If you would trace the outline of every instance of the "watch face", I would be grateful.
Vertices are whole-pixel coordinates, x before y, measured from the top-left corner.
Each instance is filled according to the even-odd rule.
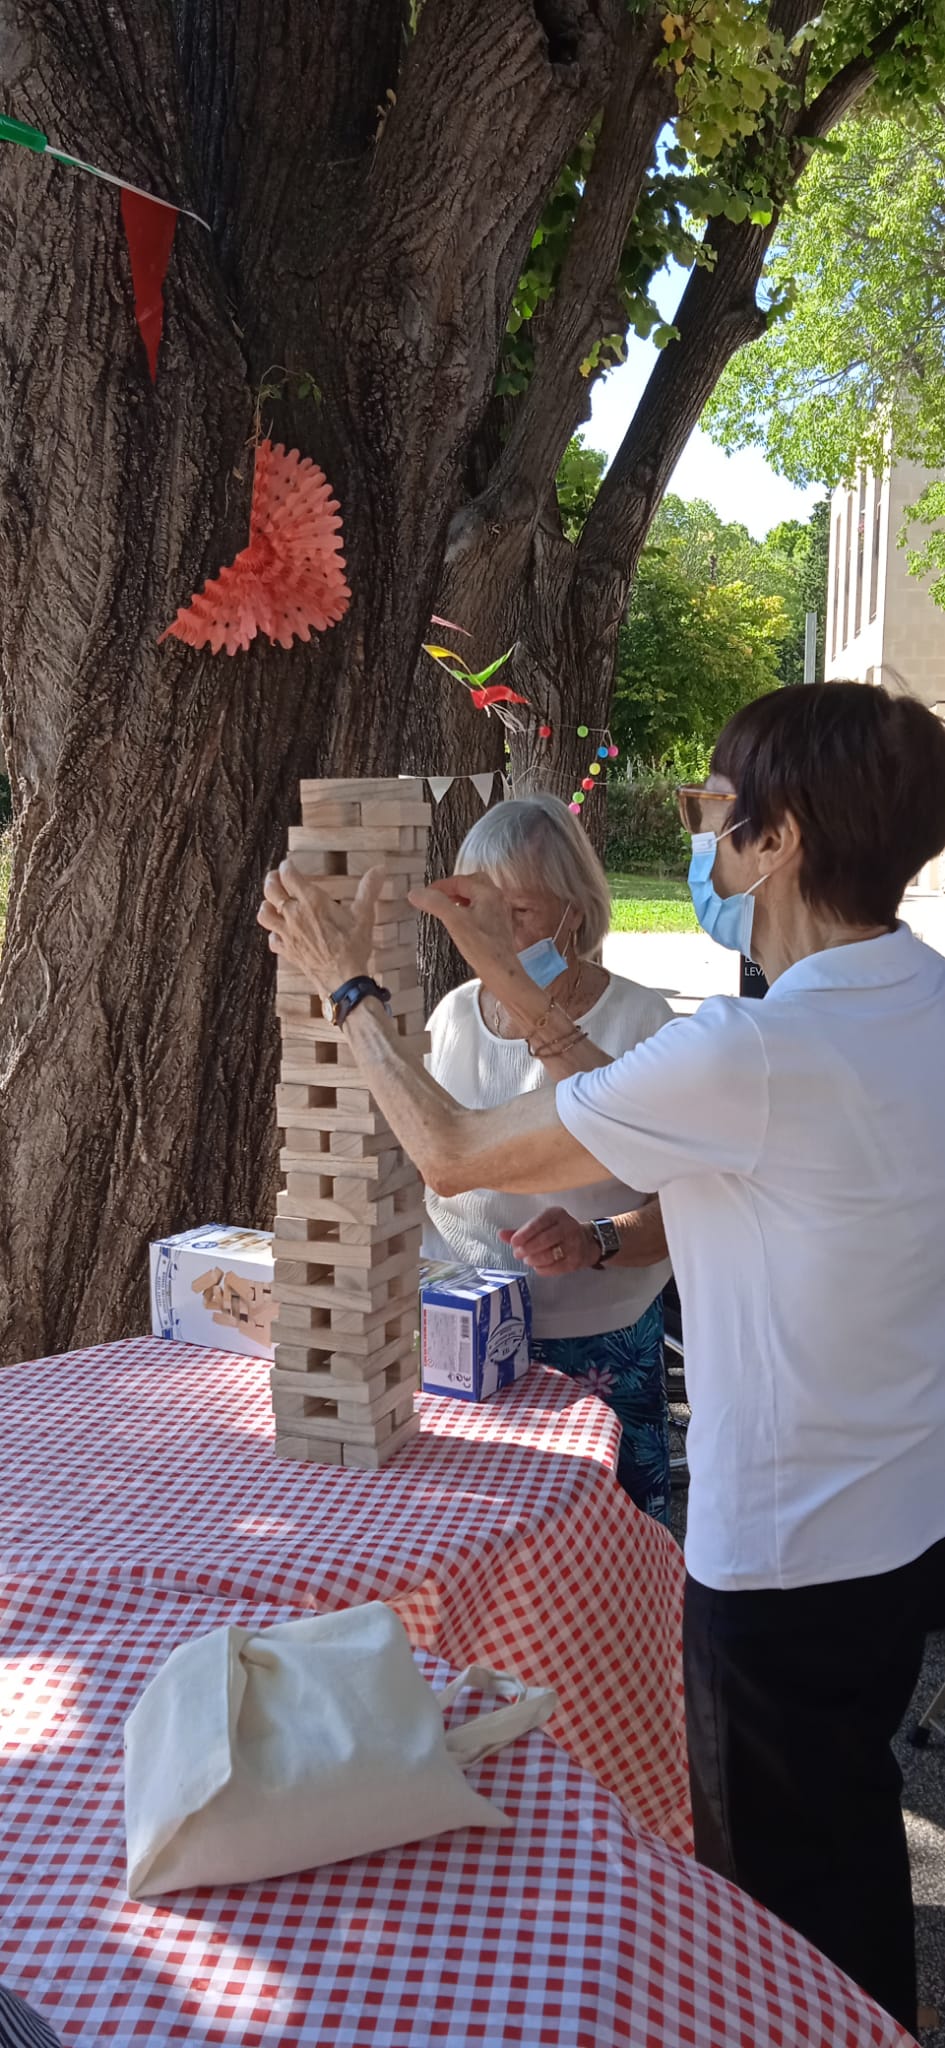
[[[335,1006],[331,996],[327,996],[322,999],[321,1007],[323,1016],[326,1022],[334,1025],[335,1019]]]

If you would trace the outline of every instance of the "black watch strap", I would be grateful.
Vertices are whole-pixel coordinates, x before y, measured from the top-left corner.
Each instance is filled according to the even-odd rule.
[[[599,1247],[599,1256],[594,1265],[595,1270],[601,1269],[613,1258],[620,1248],[620,1240],[614,1221],[610,1218],[594,1219],[589,1225]]]
[[[332,1021],[336,1027],[341,1028],[354,1008],[367,997],[375,997],[391,1015],[391,992],[370,976],[363,975],[350,978],[331,994],[328,1000],[331,1007]]]

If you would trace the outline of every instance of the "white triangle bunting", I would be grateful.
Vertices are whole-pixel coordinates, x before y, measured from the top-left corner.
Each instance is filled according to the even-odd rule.
[[[483,808],[487,808],[491,800],[493,788],[495,771],[473,773],[469,778],[480,798]]]
[[[435,804],[439,804],[443,799],[456,778],[450,775],[428,775],[426,780]]]

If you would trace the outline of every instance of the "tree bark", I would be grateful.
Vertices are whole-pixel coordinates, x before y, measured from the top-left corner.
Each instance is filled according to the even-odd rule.
[[[17,823],[11,912],[0,974],[0,1359],[28,1356],[145,1328],[147,1240],[199,1220],[267,1224],[273,1208],[275,1046],[270,959],[254,921],[264,870],[283,850],[301,773],[395,771],[403,762],[403,708],[435,590],[469,437],[487,404],[508,305],[545,193],[599,100],[612,42],[607,7],[576,0],[537,10],[522,0],[428,0],[405,61],[402,6],[391,0],[214,0],[214,4],[79,0],[0,1],[10,103],[65,147],[208,216],[215,233],[178,222],[157,383],[152,390],[135,328],[116,195],[94,181],[9,152],[0,168],[0,380],[3,392],[0,691]],[[315,646],[215,657],[155,641],[177,606],[246,541],[256,393],[274,364],[312,373],[321,402],[270,407],[278,434],[320,459],[342,501],[353,604],[344,623]],[[397,98],[378,138],[388,87]]]
[[[475,668],[517,643],[506,677],[554,727],[553,743],[512,744],[515,787],[551,782],[567,797],[589,759],[574,726],[606,722],[618,628],[635,563],[672,467],[725,360],[754,330],[763,230],[717,228],[718,268],[692,277],[679,320],[683,337],[662,358],[578,548],[562,537],[553,472],[588,403],[580,358],[611,308],[616,264],[668,106],[668,78],[652,68],[662,8],[598,0],[425,0],[412,37],[401,0],[0,0],[6,104],[67,148],[207,217],[212,234],[181,218],[167,281],[165,333],[153,389],[136,330],[116,194],[90,179],[7,150],[0,163],[0,728],[17,814],[12,898],[0,979],[0,1360],[117,1336],[146,1326],[146,1243],[166,1230],[209,1220],[267,1224],[272,1211],[276,1147],[271,962],[254,920],[264,868],[283,850],[301,773],[469,772],[503,766],[504,733],[418,652],[434,608],[469,629],[462,648]],[[179,606],[246,541],[256,426],[320,460],[342,504],[353,604],[343,623],[312,646],[215,657],[156,640]],[[601,115],[599,151],[556,302],[544,310],[531,397],[516,411],[491,396],[511,300],[543,208],[572,150]],[[435,847],[445,866],[479,802],[460,784],[437,813]],[[812,112],[820,133],[870,80],[864,63]],[[433,982],[457,971],[433,936],[426,949]],[[318,396],[292,400],[286,373],[306,373]],[[772,0],[787,22],[801,0]]]

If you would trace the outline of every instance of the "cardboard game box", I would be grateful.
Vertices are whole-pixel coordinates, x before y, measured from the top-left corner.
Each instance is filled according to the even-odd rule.
[[[273,1260],[272,1233],[211,1224],[153,1242],[150,1247],[152,1331],[156,1336],[273,1361]]]
[[[422,1387],[425,1392],[474,1401],[483,1400],[522,1377],[529,1367],[532,1317],[530,1294],[525,1279],[502,1272],[487,1272],[462,1265],[432,1265],[422,1269],[420,1299]]]

